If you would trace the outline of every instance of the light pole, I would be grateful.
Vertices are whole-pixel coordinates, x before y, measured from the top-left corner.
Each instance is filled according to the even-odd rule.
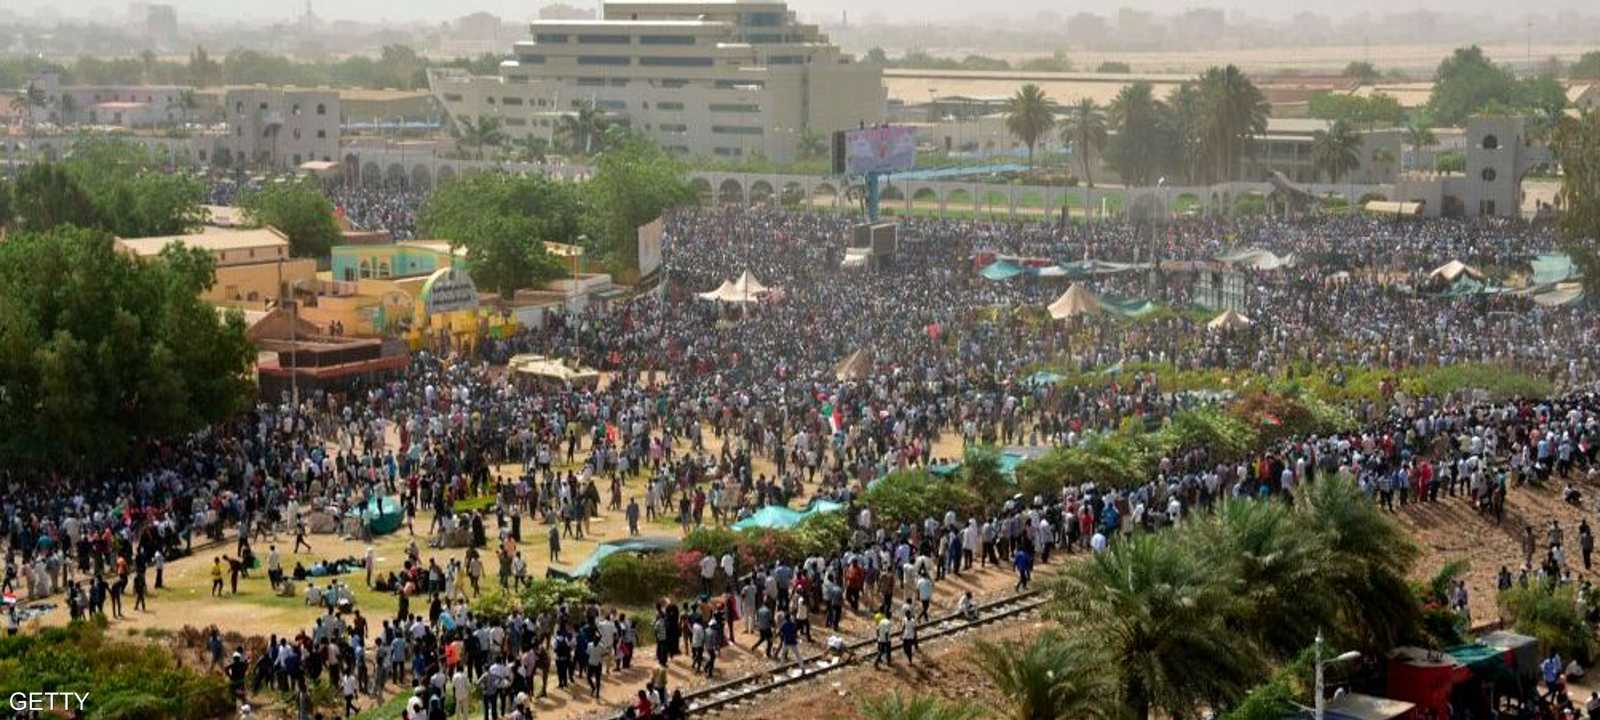
[[[1325,716],[1326,702],[1324,696],[1324,664],[1353,661],[1361,657],[1360,652],[1352,650],[1339,655],[1325,662],[1322,657],[1322,652],[1324,640],[1320,629],[1316,635],[1314,645],[1315,669],[1314,720],[1324,720]]]

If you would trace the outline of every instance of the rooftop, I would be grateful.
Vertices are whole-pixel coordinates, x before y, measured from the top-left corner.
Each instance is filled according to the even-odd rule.
[[[212,252],[257,248],[288,247],[287,237],[274,228],[269,227],[245,229],[233,229],[208,226],[193,234],[127,239],[118,239],[117,243],[120,248],[137,256],[146,257],[158,255],[169,244],[178,243]]]

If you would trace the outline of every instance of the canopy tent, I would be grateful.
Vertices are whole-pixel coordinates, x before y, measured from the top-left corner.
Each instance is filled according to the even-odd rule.
[[[1046,307],[1052,319],[1061,320],[1084,315],[1095,315],[1104,311],[1100,300],[1096,295],[1079,284],[1074,283],[1055,301]]]
[[[600,375],[598,371],[569,361],[531,354],[519,354],[509,359],[508,367],[514,374],[571,385],[598,383]]]
[[[1350,692],[1334,698],[1325,705],[1325,717],[1331,720],[1393,720],[1407,715],[1416,707],[1414,703],[1358,693]]]
[[[1274,270],[1287,267],[1293,267],[1297,262],[1297,257],[1293,254],[1281,257],[1267,250],[1256,248],[1251,248],[1216,257],[1217,261],[1232,265],[1238,265],[1257,270]]]
[[[1377,214],[1400,216],[1420,216],[1424,204],[1417,202],[1406,202],[1373,200],[1367,202],[1362,208],[1367,212]]]
[[[797,511],[783,506],[769,505],[758,510],[749,517],[734,523],[731,527],[735,530],[742,530],[754,528],[777,529],[786,529],[794,527],[806,518],[813,515],[838,511],[844,508],[843,504],[818,498],[810,503],[805,509]]]
[[[1139,318],[1159,310],[1159,306],[1145,298],[1124,298],[1106,295],[1099,299],[1104,310],[1125,318]]]
[[[1151,268],[1148,263],[1122,263],[1105,261],[1093,259],[1087,259],[1080,261],[1066,264],[1061,266],[1068,277],[1080,278],[1098,275],[1114,274]]]
[[[364,505],[353,508],[346,512],[346,517],[359,518],[373,535],[384,535],[396,531],[403,521],[404,515],[402,506],[398,498],[393,496],[373,497]]]
[[[1207,323],[1208,328],[1218,330],[1244,329],[1250,327],[1253,323],[1249,318],[1233,310],[1229,309]]]
[[[1025,272],[1022,267],[1008,260],[998,260],[984,267],[979,274],[990,281],[1002,281],[1010,279]]]
[[[1482,281],[1485,276],[1481,271],[1458,260],[1452,260],[1431,271],[1428,276],[1430,280],[1438,277],[1447,283],[1453,283],[1464,274],[1476,280]]]
[[[869,376],[873,362],[872,355],[864,350],[857,350],[834,366],[834,372],[836,379],[840,381],[861,380]]]
[[[1581,283],[1560,283],[1540,290],[1530,295],[1531,299],[1537,304],[1547,307],[1566,306],[1580,301],[1586,296]]]
[[[1531,263],[1533,271],[1533,285],[1550,285],[1581,277],[1570,256],[1563,254],[1552,254],[1537,256]]]
[[[697,295],[702,299],[718,302],[735,303],[745,303],[758,302],[765,295],[774,290],[761,283],[747,270],[736,281],[726,282],[714,290]]]
[[[666,551],[678,546],[681,542],[673,538],[650,537],[640,537],[603,543],[597,546],[593,553],[568,572],[563,572],[553,568],[548,571],[549,576],[571,578],[587,578],[594,574],[602,560],[606,557],[621,552],[645,553]]]

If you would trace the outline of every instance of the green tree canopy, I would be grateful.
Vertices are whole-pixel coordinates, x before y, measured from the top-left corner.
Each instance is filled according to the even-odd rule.
[[[1459,125],[1472,115],[1483,112],[1532,114],[1551,120],[1559,114],[1566,103],[1564,90],[1554,77],[1546,76],[1519,81],[1508,67],[1494,65],[1477,45],[1458,49],[1441,63],[1435,75],[1435,84],[1428,106],[1429,113],[1441,125]]]
[[[1032,168],[1034,151],[1039,140],[1047,135],[1055,125],[1056,121],[1053,104],[1038,85],[1029,83],[1022,86],[1008,102],[1005,118],[1006,126],[1009,132],[1028,148],[1028,164]]]
[[[1569,253],[1582,271],[1586,288],[1591,293],[1600,292],[1600,258],[1596,249],[1600,239],[1600,113],[1589,112],[1578,118],[1564,117],[1554,131],[1553,148],[1562,169],[1562,182],[1557,201],[1564,207],[1560,226]]]
[[[1369,126],[1380,125],[1400,125],[1406,121],[1406,111],[1393,96],[1381,93],[1366,97],[1338,93],[1324,92],[1313,96],[1309,102],[1309,112],[1312,117]]]
[[[1356,79],[1363,83],[1371,83],[1377,81],[1381,76],[1375,65],[1366,61],[1352,61],[1346,65],[1342,73],[1344,77]]]
[[[329,254],[330,248],[341,238],[341,230],[334,216],[334,206],[311,179],[305,178],[298,181],[268,184],[260,189],[246,193],[239,198],[238,204],[243,209],[246,219],[253,224],[276,228],[287,236],[292,254],[299,257],[320,258]]]
[[[1589,80],[1600,79],[1600,50],[1584,52],[1578,60],[1571,65],[1568,69],[1569,76],[1574,79],[1584,79]]]
[[[585,223],[592,246],[604,256],[611,267],[624,270],[638,268],[637,228],[659,217],[670,208],[693,203],[697,199],[683,163],[649,140],[632,133],[608,140],[608,148],[598,157],[594,177],[583,186],[590,207],[589,220]]]
[[[518,290],[564,274],[564,265],[547,251],[543,242],[573,243],[580,231],[583,210],[577,185],[553,181],[542,176],[519,176],[490,172],[459,178],[443,185],[428,198],[417,221],[422,232],[465,249],[467,262],[476,282],[508,298]]]
[[[1141,81],[1124,86],[1108,107],[1109,120],[1116,133],[1110,140],[1106,153],[1107,162],[1118,171],[1124,183],[1133,186],[1147,186],[1153,184],[1175,149],[1162,125],[1162,115],[1167,111],[1162,103],[1154,98],[1151,83]]]
[[[131,460],[147,440],[184,434],[229,417],[246,403],[253,387],[245,374],[255,356],[237,312],[224,320],[196,296],[214,282],[214,262],[204,250],[170,247],[159,260],[142,261],[116,251],[109,233],[61,225],[47,232],[19,232],[0,244],[0,375],[7,379],[0,391],[0,465],[25,473],[93,470]]]

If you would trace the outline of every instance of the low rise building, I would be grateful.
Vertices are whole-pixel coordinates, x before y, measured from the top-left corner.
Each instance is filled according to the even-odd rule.
[[[224,98],[223,110],[228,128],[227,146],[232,155],[232,161],[253,168],[289,170],[309,161],[334,162],[339,156],[341,106],[338,91],[324,89],[271,88],[263,87],[229,89]]]
[[[252,309],[263,309],[272,305],[287,292],[315,293],[318,287],[315,261],[308,258],[290,258],[287,236],[272,227],[241,229],[206,226],[193,233],[180,235],[142,238],[118,238],[115,243],[118,249],[136,257],[156,259],[167,246],[176,244],[203,249],[211,255],[216,265],[216,283],[201,295],[201,299],[216,304]]]

